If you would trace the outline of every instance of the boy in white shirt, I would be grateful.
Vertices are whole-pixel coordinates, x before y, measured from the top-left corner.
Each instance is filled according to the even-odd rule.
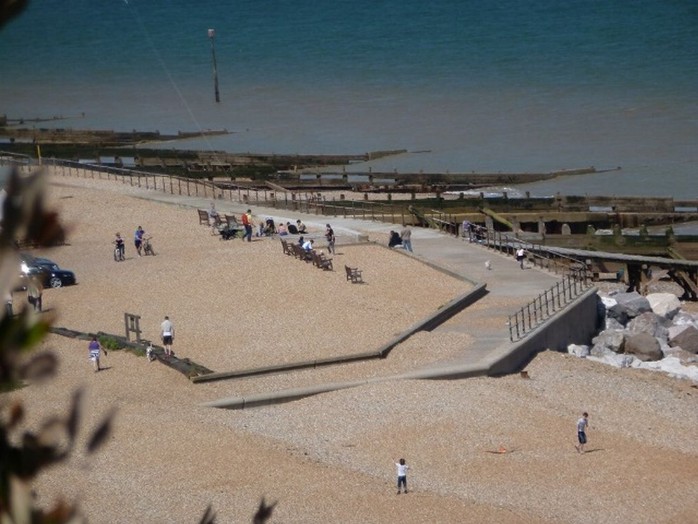
[[[167,315],[164,320],[161,324],[161,339],[162,339],[166,355],[173,355],[172,349],[172,345],[174,337],[174,326]]]
[[[407,492],[407,479],[406,477],[409,467],[406,463],[404,458],[402,458],[396,463],[397,473],[397,493],[399,496],[401,485],[405,494]]]

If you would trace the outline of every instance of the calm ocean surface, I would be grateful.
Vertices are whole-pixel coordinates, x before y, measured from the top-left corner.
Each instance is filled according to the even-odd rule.
[[[36,126],[172,132],[227,128],[234,135],[165,145],[173,147],[268,153],[363,153],[368,151],[406,149],[410,153],[370,163],[374,171],[529,172],[593,166],[600,168],[621,166],[622,170],[601,175],[571,177],[525,187],[540,195],[553,193],[698,196],[698,3],[694,0],[581,1],[467,0],[334,0],[220,1],[146,0],[33,0],[25,13],[0,32],[0,113],[12,118],[66,116],[71,118]],[[208,28],[214,28],[221,103],[215,104]]]

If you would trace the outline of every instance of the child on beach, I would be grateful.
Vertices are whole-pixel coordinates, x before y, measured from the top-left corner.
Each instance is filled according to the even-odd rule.
[[[125,246],[124,241],[119,232],[115,233],[115,239],[112,243],[114,244],[116,249],[115,256],[115,260],[119,261],[124,260],[125,250]]]
[[[92,360],[94,364],[95,372],[101,371],[100,362],[100,351],[104,352],[105,356],[107,355],[107,351],[101,346],[96,337],[93,337],[88,346],[89,356],[90,360]]]
[[[586,431],[589,427],[588,418],[588,413],[584,412],[581,417],[577,422],[577,432],[579,445],[575,445],[575,447],[579,453],[584,453],[584,447],[587,442]]]
[[[400,458],[398,462],[395,464],[397,469],[397,493],[399,496],[401,485],[405,494],[407,491],[407,471],[409,467],[406,463],[404,458]]]
[[[516,259],[519,263],[521,269],[524,269],[525,251],[521,246],[516,252]]]

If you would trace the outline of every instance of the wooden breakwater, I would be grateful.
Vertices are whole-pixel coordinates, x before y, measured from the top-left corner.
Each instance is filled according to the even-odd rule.
[[[299,170],[280,170],[276,175],[287,187],[300,190],[335,188],[345,188],[363,192],[404,193],[437,192],[442,193],[478,189],[490,186],[507,186],[553,179],[562,176],[584,175],[619,170],[620,168],[598,170],[594,166],[546,172],[467,173],[437,172],[399,172],[395,170],[388,172],[374,171],[371,167],[361,168],[355,165],[347,165],[340,168],[321,167]]]
[[[176,134],[163,134],[158,131],[141,131],[85,130],[65,128],[20,128],[4,126],[0,128],[0,137],[9,139],[11,141],[29,141],[35,144],[60,144],[83,145],[98,145],[103,147],[132,145],[150,142],[181,140],[207,136],[213,136],[229,134],[228,130],[205,130],[192,132],[180,131]]]

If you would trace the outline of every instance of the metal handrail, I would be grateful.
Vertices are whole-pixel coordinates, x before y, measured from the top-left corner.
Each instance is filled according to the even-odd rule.
[[[532,261],[534,266],[550,270],[557,274],[559,272],[563,274],[576,274],[585,269],[584,264],[572,257],[557,253],[553,254],[549,253],[542,249],[540,244],[533,243],[508,234],[488,229],[485,229],[483,240],[484,245],[488,248],[513,256],[518,248],[522,248],[526,251],[528,259]]]
[[[521,339],[553,315],[564,308],[571,302],[591,287],[591,280],[585,270],[574,274],[570,274],[539,295],[530,302],[508,317],[510,341],[514,342]]]

